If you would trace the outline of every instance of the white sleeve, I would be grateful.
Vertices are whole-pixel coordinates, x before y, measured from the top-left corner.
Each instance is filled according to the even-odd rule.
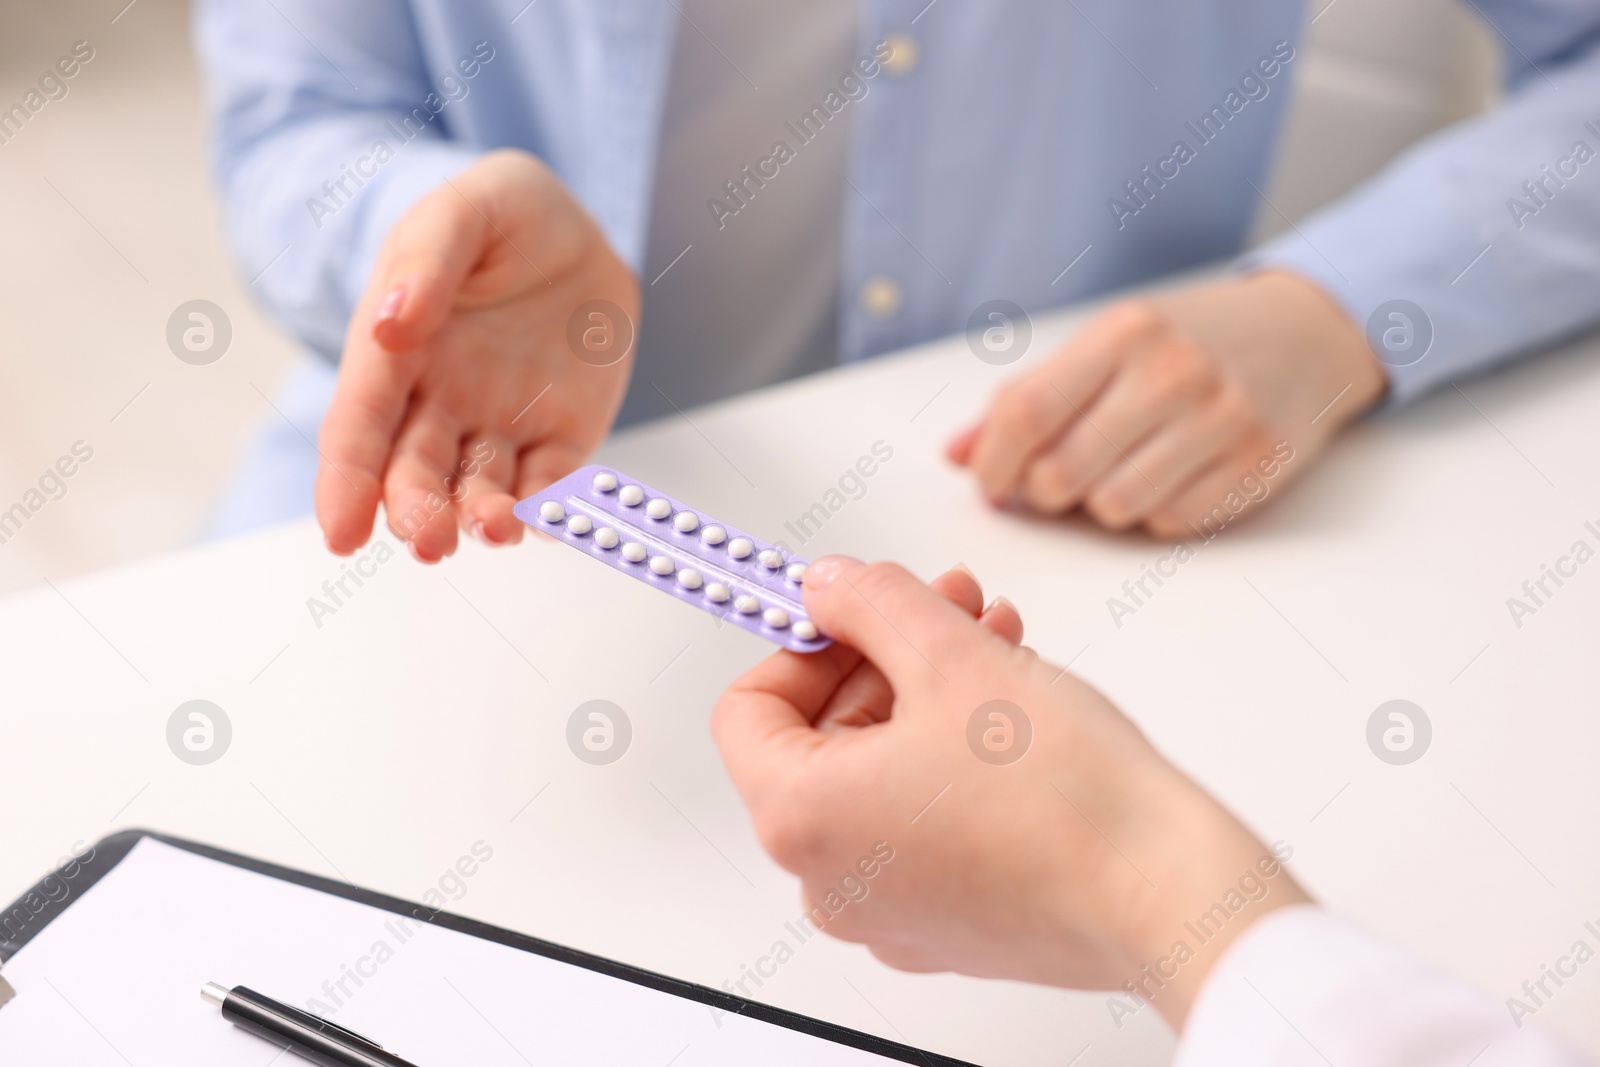
[[[1185,1026],[1173,1067],[1326,1067],[1330,1064],[1387,1067],[1573,1067],[1589,1062],[1525,1020],[1514,1020],[1510,1010],[1421,958],[1317,907],[1306,905],[1277,910],[1259,921],[1229,946],[1201,988]]]

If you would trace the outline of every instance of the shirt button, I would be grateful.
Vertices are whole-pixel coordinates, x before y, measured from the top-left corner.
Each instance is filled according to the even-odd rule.
[[[905,34],[897,33],[887,37],[885,43],[891,51],[887,59],[882,60],[881,64],[884,70],[893,77],[900,77],[908,75],[916,68],[919,58],[919,50],[915,39]]]
[[[862,308],[870,315],[877,318],[887,318],[895,314],[900,308],[903,301],[903,293],[899,284],[892,278],[885,276],[874,276],[864,283],[859,293],[859,298]]]

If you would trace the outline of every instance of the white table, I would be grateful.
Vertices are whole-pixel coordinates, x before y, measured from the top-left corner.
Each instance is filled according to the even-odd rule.
[[[1360,426],[1317,471],[1255,520],[1209,544],[1119,629],[1105,602],[1167,548],[1139,537],[1109,537],[1080,521],[1034,522],[988,512],[937,447],[1013,369],[985,366],[958,340],[764,392],[618,437],[602,459],[731,521],[776,537],[880,439],[895,455],[803,550],[898,558],[926,576],[960,560],[1019,604],[1036,647],[1106,690],[1175,758],[1268,838],[1292,842],[1296,876],[1329,904],[1422,951],[1504,1000],[1600,919],[1595,645],[1600,626],[1600,562],[1590,562],[1518,630],[1505,599],[1600,523],[1600,370],[1594,341]],[[11,597],[0,605],[5,750],[0,898],[11,899],[75,843],[126,825],[150,826],[418,899],[478,840],[494,849],[453,910],[717,987],[767,950],[799,910],[794,882],[760,852],[706,733],[707,710],[722,686],[769,647],[545,542],[495,552],[470,545],[437,569],[396,556],[317,628],[306,603],[339,568],[309,520]],[[814,938],[759,992],[773,1003],[986,1064],[1083,1064],[1164,1062],[1173,1042],[1150,1011],[1115,1030],[1103,996],[886,970],[860,949]],[[1400,696],[1421,704],[1435,727],[1432,748],[1419,763],[1390,767],[1367,750],[1364,725],[1376,705]],[[563,742],[570,711],[593,697],[625,707],[636,731],[630,752],[610,767],[581,764]],[[209,767],[180,763],[164,739],[172,709],[194,697],[216,701],[232,719],[232,748]],[[1589,964],[1536,1017],[1600,1054],[1600,963]],[[1071,317],[1039,323],[1034,356],[1066,333]]]

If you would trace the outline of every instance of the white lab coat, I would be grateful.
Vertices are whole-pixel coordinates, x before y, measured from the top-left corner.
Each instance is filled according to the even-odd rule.
[[[1201,988],[1184,1029],[1174,1067],[1491,1067],[1576,1067],[1589,1062],[1525,1018],[1514,1022],[1510,1009],[1421,958],[1319,908],[1307,905],[1277,910],[1255,924],[1227,949]]]

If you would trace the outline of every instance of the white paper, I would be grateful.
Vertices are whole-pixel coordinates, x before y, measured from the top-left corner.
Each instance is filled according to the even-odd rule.
[[[115,867],[34,937],[4,967],[17,996],[0,1010],[0,1063],[20,1066],[71,1064],[77,1067],[267,1067],[279,1050],[227,1022],[198,992],[203,982],[244,986],[293,1006],[321,1013],[422,1067],[568,1064],[654,1067],[712,1065],[885,1065],[898,1062],[767,1023],[714,1011],[706,1005],[312,890],[144,839]]]

